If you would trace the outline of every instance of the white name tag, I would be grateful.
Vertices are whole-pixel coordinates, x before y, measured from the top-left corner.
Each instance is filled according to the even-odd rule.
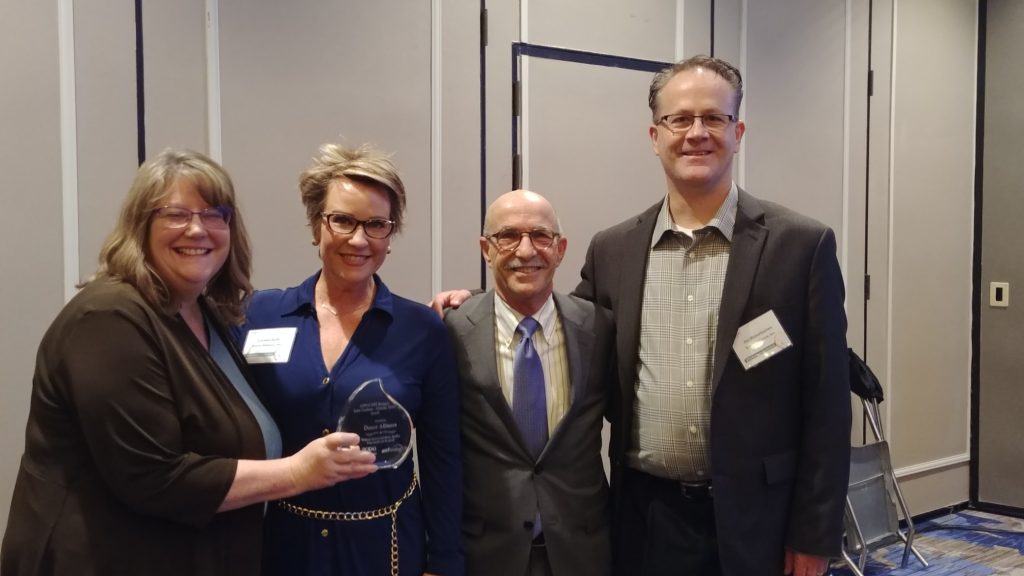
[[[293,326],[285,328],[257,329],[248,332],[243,347],[243,354],[249,364],[274,363],[288,363],[297,331]]]
[[[749,370],[778,353],[793,345],[774,312],[770,310],[738,328],[733,348],[744,369]]]

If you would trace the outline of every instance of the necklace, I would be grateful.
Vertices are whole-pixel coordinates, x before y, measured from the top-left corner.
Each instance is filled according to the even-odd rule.
[[[328,303],[328,298],[326,294],[326,286],[323,290],[324,293],[320,300],[319,308],[325,310],[335,317],[339,317],[339,313],[337,309]],[[357,313],[360,315],[372,302],[375,292],[374,290],[369,293],[369,301],[365,303],[365,306],[361,306],[352,312],[345,312],[347,315],[351,313]],[[319,287],[316,292],[320,292]]]

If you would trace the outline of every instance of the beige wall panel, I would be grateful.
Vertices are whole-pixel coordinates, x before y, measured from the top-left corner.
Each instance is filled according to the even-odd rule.
[[[900,487],[912,515],[915,516],[961,504],[966,503],[969,483],[969,466],[967,462],[953,466],[940,468],[923,473],[899,477]]]
[[[486,128],[486,203],[511,189],[513,179],[512,162],[512,90],[511,45],[520,40],[518,1],[501,1],[491,0],[486,2],[488,13],[488,44],[485,50],[486,68]]]
[[[869,14],[867,2],[854,2],[849,17],[849,43],[846,54],[848,65],[846,72],[846,106],[849,119],[846,134],[846,150],[847,158],[846,179],[847,195],[843,244],[846,251],[845,268],[848,327],[847,336],[849,346],[863,355],[864,349],[866,319],[864,309],[865,292],[863,279],[866,272],[865,257],[867,238],[866,213],[869,206],[866,171],[868,156],[867,149],[868,127],[868,86]]]
[[[891,229],[892,356],[889,407],[892,413],[889,429],[895,467],[915,465],[960,455],[968,451],[970,361],[973,186],[975,65],[975,2],[964,0],[900,0],[896,3],[894,36],[892,216]],[[963,500],[968,495],[957,491],[956,496]]]
[[[445,0],[442,4],[441,46],[442,50],[441,79],[442,84],[441,137],[441,185],[443,217],[442,240],[442,270],[441,287],[447,289],[479,285],[480,255],[477,241],[480,231],[481,190],[480,57],[480,4],[478,0]]]
[[[537,1],[521,0],[526,9],[527,26],[523,40],[535,44],[659,61],[673,61],[675,52],[676,0],[541,0]]]
[[[75,50],[78,147],[79,239],[80,274],[82,279],[89,277],[96,269],[97,257],[103,241],[112,229],[121,203],[129,188],[138,164],[136,107],[135,16],[133,6],[117,0],[82,0],[75,2]]]
[[[891,390],[889,364],[890,341],[889,326],[890,321],[889,264],[891,127],[892,95],[892,0],[875,1],[871,16],[871,64],[874,90],[870,105],[867,188],[869,196],[867,210],[867,272],[871,278],[871,297],[867,302],[864,321],[867,340],[864,358],[875,372],[888,395]],[[890,402],[884,402],[881,406],[883,421],[887,416]]]
[[[15,479],[24,446],[25,430],[36,350],[45,330],[63,303],[59,75],[57,2],[6,2],[0,2],[0,108],[0,170],[3,175],[2,194],[6,216],[0,231],[0,256],[4,280],[0,285],[0,361],[4,376],[0,381],[0,496],[0,537],[5,531]]]
[[[744,171],[739,178],[753,195],[778,202],[832,226],[841,242],[843,221],[844,87],[845,14],[843,2],[813,0],[768,0],[748,3],[744,108],[741,114],[748,126],[744,141]],[[846,249],[840,242],[839,251]]]
[[[1024,70],[1019,63],[1024,51],[1024,2],[988,2],[986,43],[983,205],[982,225],[981,330],[978,480],[980,501],[1024,508],[1024,418],[1024,354],[1024,262],[1021,258],[1020,231],[1024,215],[1024,197],[1020,193],[1024,177],[1024,113],[1020,96],[1024,91]],[[989,282],[1010,282],[1010,308],[989,308]]]
[[[408,3],[399,1],[326,3],[310,0],[294,2],[223,0],[220,4],[220,30],[223,145],[223,162],[234,178],[253,240],[256,287],[294,286],[320,267],[296,187],[299,175],[322,142],[340,142],[351,145],[369,142],[392,154],[408,190],[406,230],[393,241],[394,250],[381,270],[382,279],[398,294],[425,302],[429,297],[431,283],[430,160],[431,132],[430,81],[431,15],[429,2]]]
[[[174,2],[158,1],[143,1],[143,39],[145,106],[145,141],[147,156],[152,157],[167,147],[186,148],[208,153],[206,113],[206,85],[205,4],[203,0],[179,0]]]
[[[712,0],[677,0],[676,31],[682,38],[676,37],[676,52],[673,58],[666,59],[673,61],[699,54],[711,54],[716,51],[712,46]],[[680,20],[678,13],[680,5],[683,13]],[[715,11],[717,12],[718,5],[715,1]],[[737,25],[736,30],[740,30]]]
[[[714,38],[713,55],[727,60],[732,63],[740,63],[742,59],[742,46],[740,38],[741,25],[744,15],[743,10],[746,0],[714,0]]]
[[[527,106],[528,135],[524,143],[524,182],[527,187],[550,198],[559,214],[563,232],[569,241],[566,255],[556,275],[556,289],[570,293],[579,282],[579,276],[590,240],[594,234],[642,211],[665,196],[666,190],[664,175],[649,138],[650,114],[646,99],[652,73],[625,69],[565,62],[528,57],[529,77],[523,90]]]

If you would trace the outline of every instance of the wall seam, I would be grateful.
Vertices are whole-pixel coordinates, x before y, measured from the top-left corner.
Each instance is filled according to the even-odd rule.
[[[442,188],[443,184],[442,127],[443,100],[442,79],[442,0],[431,0],[431,175],[431,294],[438,294],[442,289],[443,261],[443,201]]]
[[[218,162],[223,162],[222,139],[221,94],[220,55],[219,28],[219,0],[206,0],[206,26],[205,30],[206,48],[207,121],[207,135],[208,155]]]
[[[74,0],[57,0],[59,69],[61,165],[63,260],[64,300],[69,301],[75,293],[79,278],[79,234],[77,148],[77,122],[74,29]]]
[[[893,363],[892,344],[893,340],[894,280],[894,258],[895,202],[896,190],[894,186],[895,176],[896,145],[890,144],[889,149],[888,183],[889,197],[888,208],[887,253],[887,299],[888,307],[886,311],[886,381],[889,385],[887,392],[889,403],[885,416],[885,429],[890,445],[895,445],[891,423],[895,404],[893,389]],[[896,143],[895,121],[897,84],[898,18],[898,0],[893,0],[891,22],[890,81],[889,142]]]
[[[845,35],[844,60],[843,122],[842,181],[842,210],[840,239],[843,248],[839,255],[841,269],[847,286],[850,280],[848,276],[848,257],[851,250],[849,238],[850,186],[851,122],[851,98],[852,82],[851,78],[852,56],[852,11],[851,0],[845,0]],[[846,304],[844,299],[844,309]]]

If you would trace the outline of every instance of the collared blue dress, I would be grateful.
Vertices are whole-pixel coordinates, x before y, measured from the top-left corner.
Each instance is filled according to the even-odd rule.
[[[293,327],[298,328],[288,363],[249,365],[266,395],[267,405],[280,427],[285,455],[293,454],[314,439],[335,430],[350,394],[364,381],[381,377],[385,388],[410,413],[415,427],[420,486],[397,510],[399,574],[418,576],[424,572],[443,575],[460,575],[464,572],[460,531],[463,483],[461,459],[457,370],[452,348],[442,321],[425,306],[392,294],[375,274],[376,293],[372,306],[364,315],[347,348],[333,367],[326,368],[321,352],[319,327],[313,299],[319,272],[292,289],[259,291],[253,296],[239,340],[243,344],[248,330]],[[392,573],[391,519],[387,516],[373,520],[316,520],[295,515],[273,501],[268,507],[264,537],[264,575],[384,576]],[[355,512],[381,509],[399,501],[412,484],[414,463],[411,457],[395,470],[380,470],[364,478],[287,499],[293,506],[331,512]]]

